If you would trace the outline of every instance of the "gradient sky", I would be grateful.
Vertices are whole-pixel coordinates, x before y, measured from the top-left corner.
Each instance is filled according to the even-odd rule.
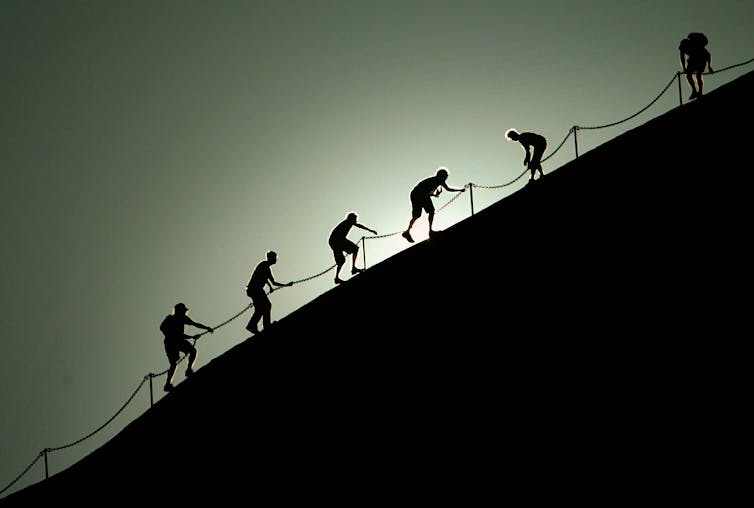
[[[273,272],[280,282],[307,278],[334,264],[326,239],[331,228],[352,210],[361,222],[383,234],[404,230],[410,215],[409,190],[441,165],[449,168],[451,186],[504,184],[523,172],[523,149],[502,136],[508,127],[543,133],[554,150],[573,125],[600,125],[626,118],[652,101],[679,69],[678,43],[690,30],[707,33],[715,69],[737,64],[754,57],[754,3],[750,0],[687,1],[675,0],[384,1],[0,0],[0,55],[4,66],[0,94],[2,241],[0,252],[3,345],[0,357],[0,490],[13,480],[43,449],[73,442],[93,431],[118,411],[146,375],[167,369],[159,323],[177,301],[186,302],[194,319],[214,327],[249,304],[243,289],[255,264],[272,248],[279,254]],[[143,390],[113,424],[77,446],[49,455],[50,473],[59,472],[95,449],[149,407],[148,391]],[[333,287],[332,273],[272,294],[273,318],[278,320]],[[578,132],[581,154],[679,104],[676,84],[653,107],[632,121],[608,129]],[[198,341],[198,369],[246,338],[248,313]],[[366,242],[369,266],[409,246],[400,236]],[[436,216],[436,227],[443,230],[469,215],[468,192]],[[524,178],[508,188],[473,192],[477,211],[523,187]],[[708,92],[752,69],[750,65],[705,78]],[[571,140],[543,166],[546,174],[574,158]],[[6,494],[45,477],[41,461]],[[164,457],[145,457],[145,474],[159,475]],[[636,175],[651,184],[650,157]],[[425,215],[414,230],[418,241],[426,237]],[[493,231],[493,240],[505,248],[505,231]],[[155,396],[161,398],[164,377],[155,380]],[[374,309],[364,308],[365,324],[375,318]],[[184,380],[182,363],[174,382]]]

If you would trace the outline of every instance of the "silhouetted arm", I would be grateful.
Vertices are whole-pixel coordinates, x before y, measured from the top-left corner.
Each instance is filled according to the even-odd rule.
[[[358,223],[357,222],[354,226],[366,231],[369,231],[375,235],[379,234],[374,230]]]
[[[525,150],[526,154],[523,165],[527,165],[530,162],[531,158],[530,145],[521,143],[523,146]]]
[[[441,184],[443,188],[444,188],[450,192],[463,192],[465,191],[465,187],[463,188],[454,188],[448,187],[447,183],[444,182]]]
[[[196,322],[187,316],[186,319],[186,323],[195,327],[209,331],[211,333],[213,333],[214,329],[201,323]]]
[[[292,282],[286,283],[280,283],[276,281],[272,275],[271,273],[270,275],[268,285],[270,285],[270,289],[272,290],[272,285],[276,286],[277,287],[289,287],[293,285],[293,283]]]

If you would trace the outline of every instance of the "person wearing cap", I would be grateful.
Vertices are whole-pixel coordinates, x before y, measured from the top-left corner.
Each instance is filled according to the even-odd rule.
[[[525,154],[524,164],[530,171],[530,181],[533,181],[537,170],[540,172],[540,178],[544,176],[541,164],[541,159],[547,145],[546,138],[539,134],[531,132],[523,132],[519,133],[516,129],[511,128],[506,131],[506,138],[512,141],[517,141],[524,147],[526,155]]]
[[[271,292],[274,286],[279,287],[289,287],[294,284],[291,282],[285,284],[279,283],[275,280],[270,267],[277,262],[277,254],[273,251],[268,251],[266,255],[266,259],[259,262],[256,266],[246,287],[246,293],[252,300],[254,308],[254,312],[246,328],[249,331],[253,334],[259,334],[258,325],[261,319],[265,330],[271,325],[271,303],[265,292],[265,286],[269,286]]]
[[[186,377],[190,376],[194,373],[193,369],[197,356],[197,350],[187,339],[197,339],[200,334],[190,336],[185,334],[184,325],[190,325],[213,333],[213,328],[194,321],[188,315],[188,309],[184,303],[179,303],[175,305],[172,313],[164,318],[160,326],[160,329],[164,336],[164,348],[169,361],[169,368],[167,374],[167,380],[163,390],[169,391],[174,388],[172,382],[181,353],[182,352],[188,356],[188,365],[186,369]]]
[[[343,220],[332,229],[328,241],[329,245],[332,250],[337,267],[334,281],[337,284],[344,282],[339,277],[340,272],[346,261],[345,253],[352,255],[352,267],[351,271],[352,275],[359,273],[363,270],[356,268],[356,259],[359,249],[357,245],[346,237],[353,226],[377,235],[376,231],[358,223],[358,217],[356,213],[350,212]]]
[[[422,180],[415,185],[410,194],[410,199],[412,207],[412,215],[407,230],[401,234],[408,242],[415,242],[410,233],[410,231],[417,219],[421,216],[422,209],[428,214],[429,230],[430,237],[435,233],[432,228],[435,211],[431,198],[440,196],[441,188],[443,188],[450,192],[464,192],[466,188],[452,188],[447,185],[448,172],[446,167],[439,167],[435,175]]]

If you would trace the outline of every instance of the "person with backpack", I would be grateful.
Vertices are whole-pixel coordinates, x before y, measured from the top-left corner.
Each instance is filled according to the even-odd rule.
[[[423,209],[428,214],[429,228],[429,233],[430,237],[436,233],[432,228],[435,210],[430,198],[435,198],[439,196],[441,192],[441,188],[445,188],[448,192],[464,192],[466,188],[452,188],[447,185],[448,172],[446,167],[440,167],[434,176],[429,177],[422,180],[415,185],[410,194],[410,199],[412,207],[412,215],[407,230],[401,234],[408,241],[413,244],[414,240],[410,233],[410,231],[416,220],[420,217]]]
[[[270,267],[277,262],[277,254],[273,251],[268,251],[266,255],[266,259],[259,262],[255,268],[246,287],[246,293],[252,300],[254,308],[254,312],[249,322],[245,328],[253,334],[259,334],[258,325],[259,321],[263,320],[264,329],[267,329],[271,324],[271,303],[265,292],[265,286],[269,286],[271,291],[273,285],[279,287],[289,287],[293,285],[293,281],[285,284],[278,282],[274,278]]]
[[[199,334],[191,336],[185,334],[184,325],[190,325],[214,333],[213,328],[194,321],[188,317],[188,309],[184,303],[177,303],[174,307],[173,312],[164,318],[160,325],[160,329],[164,336],[164,346],[167,357],[169,361],[169,368],[167,374],[167,379],[164,389],[166,392],[171,391],[174,387],[172,382],[180,356],[181,351],[188,356],[188,363],[185,374],[189,378],[194,372],[193,367],[197,357],[197,348],[189,342],[188,339],[197,339]]]
[[[707,67],[710,73],[714,72],[711,65],[711,54],[707,49],[708,39],[703,33],[691,32],[686,38],[682,40],[679,46],[681,65],[692,90],[689,100],[697,99],[703,95],[703,73]]]
[[[376,231],[358,223],[358,217],[356,213],[350,212],[343,220],[332,229],[328,240],[328,244],[332,250],[337,267],[334,281],[337,285],[343,282],[339,275],[346,261],[344,253],[352,255],[352,267],[351,271],[352,275],[360,273],[363,270],[356,268],[356,259],[359,249],[357,245],[346,237],[353,226],[377,235]]]
[[[546,138],[539,134],[531,132],[519,132],[512,128],[507,130],[505,135],[507,139],[518,142],[524,147],[526,155],[523,163],[530,171],[530,182],[533,181],[537,170],[540,172],[540,178],[544,177],[541,163],[541,159],[547,145]]]

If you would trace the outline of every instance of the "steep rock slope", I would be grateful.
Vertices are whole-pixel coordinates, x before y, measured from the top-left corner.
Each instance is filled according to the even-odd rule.
[[[242,502],[259,506],[393,506],[401,504],[472,506],[519,502],[697,501],[741,494],[748,476],[738,461],[749,458],[751,341],[747,328],[752,300],[752,164],[749,160],[754,72],[620,136],[429,240],[407,249],[308,303],[259,337],[245,341],[201,369],[105,445],[65,471],[1,500],[7,506],[54,502],[84,504]]]

